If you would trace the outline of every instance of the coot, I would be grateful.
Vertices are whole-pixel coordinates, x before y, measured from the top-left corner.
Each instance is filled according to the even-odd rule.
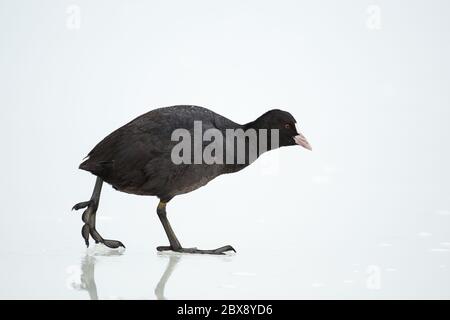
[[[187,253],[222,254],[228,251],[235,251],[230,245],[211,250],[202,250],[195,248],[185,248],[181,246],[166,216],[166,204],[175,196],[192,191],[204,185],[221,174],[237,172],[247,166],[265,151],[285,146],[299,145],[312,150],[305,137],[296,130],[295,120],[290,113],[276,109],[268,111],[254,121],[240,125],[208,109],[197,106],[178,105],[156,109],[142,115],[111,133],[93,148],[79,167],[97,176],[95,186],[90,200],[76,204],[73,209],[77,210],[86,208],[82,216],[83,223],[82,235],[88,247],[90,235],[96,243],[102,243],[111,248],[125,247],[120,241],[104,239],[96,229],[96,214],[103,182],[109,183],[114,189],[131,194],[157,196],[160,200],[157,209],[157,213],[167,235],[170,245],[157,247],[158,251],[170,250]],[[245,151],[243,157],[238,146],[243,146]],[[241,132],[230,139],[229,133]],[[192,141],[180,141],[182,137]],[[212,160],[206,159],[208,154],[212,156]],[[182,142],[186,148],[179,148]],[[225,138],[218,137],[221,133]],[[246,134],[256,132],[256,135]],[[213,142],[217,143],[211,148]]]

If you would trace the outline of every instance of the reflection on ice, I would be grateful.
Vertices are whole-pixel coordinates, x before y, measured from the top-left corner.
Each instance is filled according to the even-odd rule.
[[[125,252],[125,248],[121,247],[114,249],[108,247],[100,243],[92,245],[91,246],[87,248],[87,252],[86,253],[87,255],[96,256],[114,256],[121,255]]]
[[[97,262],[96,256],[119,256],[123,254],[124,250],[123,248],[115,249],[111,249],[107,247],[102,244],[96,244],[89,247],[86,251],[86,255],[82,258],[80,268],[81,273],[77,274],[71,267],[68,273],[72,274],[68,281],[70,286],[74,289],[79,290],[83,290],[87,291],[91,300],[97,300],[99,299],[97,290],[97,286],[95,280],[95,266]]]
[[[169,257],[169,260],[163,273],[156,286],[154,292],[157,300],[166,300],[165,291],[165,287],[173,272],[176,267],[183,258],[186,255],[190,257],[197,257],[201,259],[210,258],[219,259],[225,262],[230,262],[235,253],[227,253],[223,255],[219,255],[185,254],[168,251],[166,252],[159,252],[158,257],[162,258]],[[226,285],[222,285],[223,288],[236,288],[236,286],[232,284],[228,284]],[[247,276],[254,274],[246,273],[239,274]]]
[[[66,281],[69,288],[81,291],[87,291],[90,299],[95,300],[108,298],[116,298],[116,296],[107,293],[108,289],[103,288],[103,297],[102,294],[102,289],[96,281],[96,264],[100,262],[106,265],[110,265],[113,261],[112,256],[118,256],[122,255],[123,251],[106,249],[99,245],[87,250],[81,261],[80,265],[69,266],[67,269],[69,276]],[[176,267],[183,258],[184,254],[169,252],[158,253],[157,257],[168,260],[167,264],[164,271],[156,282],[149,283],[150,287],[154,287],[154,294],[157,300],[163,300],[167,299],[165,292],[166,285]],[[231,261],[232,258],[230,254],[219,256],[194,255],[188,254],[189,257],[209,260],[210,258],[214,259],[218,258],[223,262]],[[109,284],[120,283],[120,281],[115,281],[116,277],[112,277],[110,273],[111,268],[108,268],[107,280]],[[248,276],[254,276],[254,274],[246,272],[238,272],[233,275]],[[103,268],[98,270],[105,270]],[[102,274],[103,278],[106,276]],[[233,288],[237,287],[233,285]]]
[[[70,275],[67,281],[69,288],[81,290],[80,298],[101,299],[118,297],[145,299],[160,299],[199,298],[206,297],[224,299],[234,298],[243,299],[251,297],[275,298],[405,298],[427,297],[428,295],[411,289],[418,285],[433,284],[437,289],[431,293],[433,297],[448,297],[448,287],[444,286],[449,277],[448,268],[450,245],[448,234],[441,235],[432,228],[424,229],[434,233],[430,238],[418,237],[418,229],[410,230],[408,243],[399,240],[391,241],[392,237],[384,237],[363,246],[361,252],[353,252],[334,258],[324,250],[323,256],[317,257],[314,252],[303,250],[301,254],[303,260],[285,271],[264,265],[269,259],[274,265],[286,258],[292,259],[292,252],[271,255],[270,260],[262,250],[256,254],[247,252],[238,256],[233,255],[216,256],[183,254],[171,252],[157,253],[150,251],[136,254],[132,253],[118,257],[109,257],[121,253],[98,247],[87,250],[80,264],[67,268]],[[408,261],[401,258],[406,244],[417,249]],[[405,280],[419,275],[420,284],[411,284]],[[203,276],[199,279],[192,277],[199,274]]]
[[[86,254],[81,261],[81,264],[79,269],[75,266],[71,266],[66,270],[70,275],[67,281],[68,287],[72,289],[79,290],[83,290],[88,291],[91,300],[98,300],[97,287],[95,281],[95,268],[96,258],[90,255]]]
[[[98,300],[97,287],[95,281],[95,266],[96,258],[92,256],[86,255],[82,261],[81,266],[81,274],[80,278],[81,284],[80,290],[81,289],[88,291],[91,300]]]
[[[165,286],[173,271],[181,258],[181,255],[170,255],[169,257],[169,261],[166,268],[157,285],[154,292],[158,300],[166,300],[165,296],[164,295]]]

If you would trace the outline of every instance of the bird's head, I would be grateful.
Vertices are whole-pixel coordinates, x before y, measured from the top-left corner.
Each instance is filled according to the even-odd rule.
[[[296,125],[296,121],[292,115],[288,112],[281,110],[277,109],[273,109],[265,113],[256,120],[254,122],[254,126],[258,128],[269,129],[267,130],[275,129],[279,129],[279,147],[284,146],[299,145],[309,150],[313,150],[311,146],[305,137],[297,130]]]

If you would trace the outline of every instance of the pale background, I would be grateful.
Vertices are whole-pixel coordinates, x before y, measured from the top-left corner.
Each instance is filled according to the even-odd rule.
[[[196,1],[34,1],[0,0],[0,94],[1,136],[0,298],[88,299],[93,298],[193,299],[238,298],[290,299],[317,298],[450,298],[450,127],[450,61],[450,5],[448,1],[331,1]],[[155,211],[158,199],[122,194],[105,185],[98,215],[98,229],[105,237],[122,240],[128,248],[122,255],[105,256],[99,247],[86,252],[81,235],[81,212],[70,212],[71,205],[89,199],[94,183],[94,176],[76,169],[84,156],[101,138],[133,118],[153,108],[177,104],[194,104],[207,107],[242,124],[275,107],[291,111],[313,147],[313,153],[295,146],[269,153],[243,172],[218,178],[195,192],[175,198],[168,207],[168,216],[183,245],[209,249],[231,243],[239,253],[227,257],[157,255],[155,248],[168,243]]]

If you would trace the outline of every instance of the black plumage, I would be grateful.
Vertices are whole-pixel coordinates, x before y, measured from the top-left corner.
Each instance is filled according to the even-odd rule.
[[[238,124],[206,108],[195,106],[173,106],[153,110],[140,116],[111,133],[95,146],[89,153],[86,160],[80,164],[80,169],[88,171],[97,176],[97,181],[91,200],[75,205],[74,209],[87,208],[83,216],[84,225],[82,233],[87,245],[90,234],[97,241],[114,248],[124,245],[119,241],[103,239],[95,229],[95,216],[98,204],[103,180],[119,191],[140,195],[158,196],[160,200],[157,211],[169,239],[170,247],[158,247],[158,250],[171,250],[183,252],[220,254],[229,250],[234,250],[230,245],[214,250],[201,250],[193,248],[182,248],[167,220],[165,208],[167,202],[177,195],[192,191],[206,184],[219,175],[238,171],[250,164],[252,160],[246,155],[245,162],[238,164],[237,160],[232,163],[197,164],[191,163],[174,164],[171,157],[172,150],[178,142],[171,139],[173,131],[180,128],[188,130],[192,137],[194,136],[194,121],[201,121],[203,133],[208,129],[216,129],[226,136],[226,129],[256,129],[279,129],[279,146],[300,145],[310,149],[306,140],[295,128],[295,120],[290,113],[279,110],[268,111],[256,120],[243,125]],[[210,142],[202,140],[202,149]],[[249,140],[245,139],[244,143],[248,148]],[[222,150],[225,156],[226,142]],[[269,134],[268,144],[269,148],[271,143]],[[234,152],[235,158],[238,152]],[[232,147],[236,150],[236,145]]]

